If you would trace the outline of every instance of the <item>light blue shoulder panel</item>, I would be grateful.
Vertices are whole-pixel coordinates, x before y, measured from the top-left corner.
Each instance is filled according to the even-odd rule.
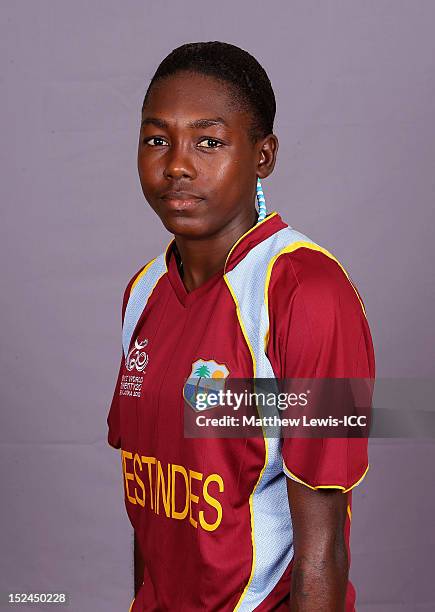
[[[130,295],[125,312],[122,334],[123,349],[125,357],[127,357],[133,333],[141,315],[155,286],[160,278],[167,272],[165,257],[165,253],[162,253],[156,258],[134,287]]]
[[[253,537],[255,544],[255,555],[252,579],[241,601],[236,609],[241,612],[249,612],[255,609],[267,596],[278,582],[293,556],[293,532],[287,492],[286,476],[283,471],[283,464],[281,452],[281,441],[279,437],[270,437],[266,436],[265,442],[268,448],[266,465],[252,497],[253,527]],[[288,245],[300,241],[313,242],[306,236],[289,227],[280,230],[251,249],[247,255],[225,276],[238,302],[241,317],[256,360],[255,378],[275,378],[275,374],[264,350],[264,338],[269,326],[269,318],[264,297],[267,269],[272,258]],[[268,409],[260,406],[260,410],[265,414]]]

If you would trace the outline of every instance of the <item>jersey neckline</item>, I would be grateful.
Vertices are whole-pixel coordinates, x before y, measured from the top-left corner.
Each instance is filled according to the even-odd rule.
[[[188,307],[193,302],[209,291],[220,279],[223,275],[223,268],[219,270],[198,287],[189,292],[186,288],[180,275],[172,247],[168,255],[169,259],[167,262],[167,273],[169,281],[179,301],[184,307]]]
[[[206,293],[217,283],[221,280],[225,273],[234,268],[247,254],[252,248],[279,230],[288,226],[277,212],[273,211],[266,216],[264,220],[258,223],[243,234],[239,238],[232,246],[227,256],[224,266],[215,273],[202,284],[198,287],[189,292],[185,286],[179,272],[174,252],[175,238],[172,239],[168,245],[165,252],[165,259],[168,279],[180,303],[185,307],[187,307]]]

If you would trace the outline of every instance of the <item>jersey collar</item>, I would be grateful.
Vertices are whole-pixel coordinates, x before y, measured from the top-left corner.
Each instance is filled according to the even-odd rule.
[[[236,266],[248,253],[251,249],[278,231],[289,226],[282,219],[278,212],[274,211],[267,215],[263,221],[261,221],[242,235],[235,243],[230,250],[227,257],[224,268],[224,273],[228,272]]]

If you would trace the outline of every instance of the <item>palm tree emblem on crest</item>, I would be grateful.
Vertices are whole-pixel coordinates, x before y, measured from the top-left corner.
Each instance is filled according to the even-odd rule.
[[[198,389],[201,378],[206,378],[210,377],[210,371],[207,365],[203,364],[198,367],[197,367],[195,371],[194,376],[198,376],[198,381],[196,385],[195,399],[198,392]]]

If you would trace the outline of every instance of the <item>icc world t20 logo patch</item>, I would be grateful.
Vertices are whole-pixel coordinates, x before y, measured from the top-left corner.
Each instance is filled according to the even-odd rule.
[[[143,349],[148,345],[148,339],[144,339],[141,343],[138,339],[128,354],[125,363],[127,371],[131,371],[134,369],[140,372],[144,371],[148,363],[148,355]]]
[[[194,410],[199,411],[206,410],[216,406],[214,405],[201,408],[197,408],[196,401],[197,395],[200,393],[206,395],[211,392],[215,393],[221,390],[225,390],[225,380],[229,374],[228,368],[223,364],[218,363],[213,360],[208,360],[198,359],[193,363],[190,375],[183,388],[183,395],[186,401]],[[207,403],[207,399],[201,398],[201,403]]]
[[[129,352],[125,360],[125,364],[126,370],[131,374],[123,374],[121,379],[119,395],[122,396],[128,396],[137,398],[141,398],[141,392],[144,376],[137,375],[143,373],[148,363],[149,358],[147,353],[143,350],[148,344],[148,339],[140,340],[136,338],[134,345]]]

